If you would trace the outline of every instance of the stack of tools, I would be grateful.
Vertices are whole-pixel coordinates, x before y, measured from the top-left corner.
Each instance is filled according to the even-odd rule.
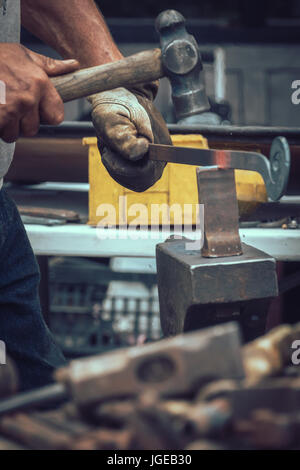
[[[148,345],[116,351],[103,355],[71,362],[69,366],[58,371],[56,375],[57,383],[51,387],[24,395],[16,395],[0,402],[0,448],[48,449],[151,450],[244,449],[300,449],[300,373],[297,347],[300,333],[300,324],[293,326],[281,326],[245,346],[241,345],[239,327],[234,322],[200,331],[179,336]],[[41,411],[41,405],[45,406],[58,399],[65,399],[64,404],[54,410]]]

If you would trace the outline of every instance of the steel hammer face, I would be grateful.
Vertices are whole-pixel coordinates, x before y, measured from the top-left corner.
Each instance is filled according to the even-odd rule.
[[[210,107],[205,89],[203,74],[203,67],[200,52],[195,38],[188,33],[185,26],[185,19],[180,13],[174,10],[168,10],[161,13],[156,20],[156,28],[160,36],[162,55],[162,60],[165,73],[172,85],[172,95],[177,117],[178,120],[208,111]]]

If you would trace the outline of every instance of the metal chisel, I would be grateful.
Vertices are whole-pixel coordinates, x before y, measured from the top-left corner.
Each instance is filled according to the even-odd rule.
[[[178,164],[183,164],[201,166],[210,166],[217,167],[221,169],[237,169],[249,171],[254,171],[260,173],[264,180],[269,198],[274,201],[279,200],[284,194],[286,190],[288,182],[290,170],[290,150],[287,140],[283,137],[276,137],[272,144],[269,159],[261,154],[253,152],[222,150],[213,150],[190,148],[186,148],[164,145],[150,144],[149,153],[149,158],[152,160]]]

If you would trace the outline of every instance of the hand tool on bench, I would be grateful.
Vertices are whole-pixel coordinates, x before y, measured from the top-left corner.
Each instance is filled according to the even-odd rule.
[[[150,158],[177,163],[205,165],[197,169],[197,178],[200,204],[204,205],[204,226],[200,228],[203,235],[203,245],[202,250],[187,248],[187,239],[168,240],[157,246],[157,264],[161,323],[165,337],[234,319],[240,322],[245,339],[252,339],[257,327],[263,333],[265,317],[270,299],[278,295],[278,290],[275,260],[265,253],[241,242],[239,234],[239,216],[235,183],[234,168],[239,168],[260,172],[264,179],[270,199],[277,200],[284,194],[289,176],[290,160],[289,148],[285,138],[279,137],[274,140],[269,161],[263,156],[255,153],[174,148],[150,145]]]
[[[64,102],[70,101],[104,91],[122,87],[131,87],[138,84],[150,82],[168,76],[172,86],[174,104],[178,118],[189,116],[209,111],[210,107],[205,90],[201,55],[195,38],[188,34],[185,25],[185,18],[175,10],[166,10],[159,15],[156,22],[156,28],[161,38],[161,49],[156,49],[144,51],[116,62],[80,70],[73,73],[51,78],[53,83]]]
[[[57,371],[56,376],[58,383],[40,390],[18,395],[0,403],[0,417],[6,414],[26,409],[33,408],[37,405],[44,405],[52,401],[69,397],[83,411],[92,409],[100,403],[114,398],[135,397],[145,391],[153,391],[160,396],[174,396],[188,393],[193,387],[197,387],[200,383],[221,378],[244,379],[244,370],[241,352],[240,334],[238,325],[232,324],[222,325],[202,331],[180,336],[139,347],[123,349],[88,358],[72,361],[70,365]]]

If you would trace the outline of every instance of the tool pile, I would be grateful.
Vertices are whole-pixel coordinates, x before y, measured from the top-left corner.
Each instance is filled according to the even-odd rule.
[[[34,399],[31,405],[32,410],[4,413],[5,401],[1,401],[0,438],[0,449],[70,449],[133,450],[262,449],[300,449],[300,368],[291,364],[297,362],[297,340],[300,334],[300,324],[293,326],[281,326],[245,346],[241,346],[238,327],[234,322],[222,325],[143,346],[116,351],[100,356],[74,361],[66,368],[58,371],[56,378],[68,399],[60,408],[48,411],[34,411]]]

